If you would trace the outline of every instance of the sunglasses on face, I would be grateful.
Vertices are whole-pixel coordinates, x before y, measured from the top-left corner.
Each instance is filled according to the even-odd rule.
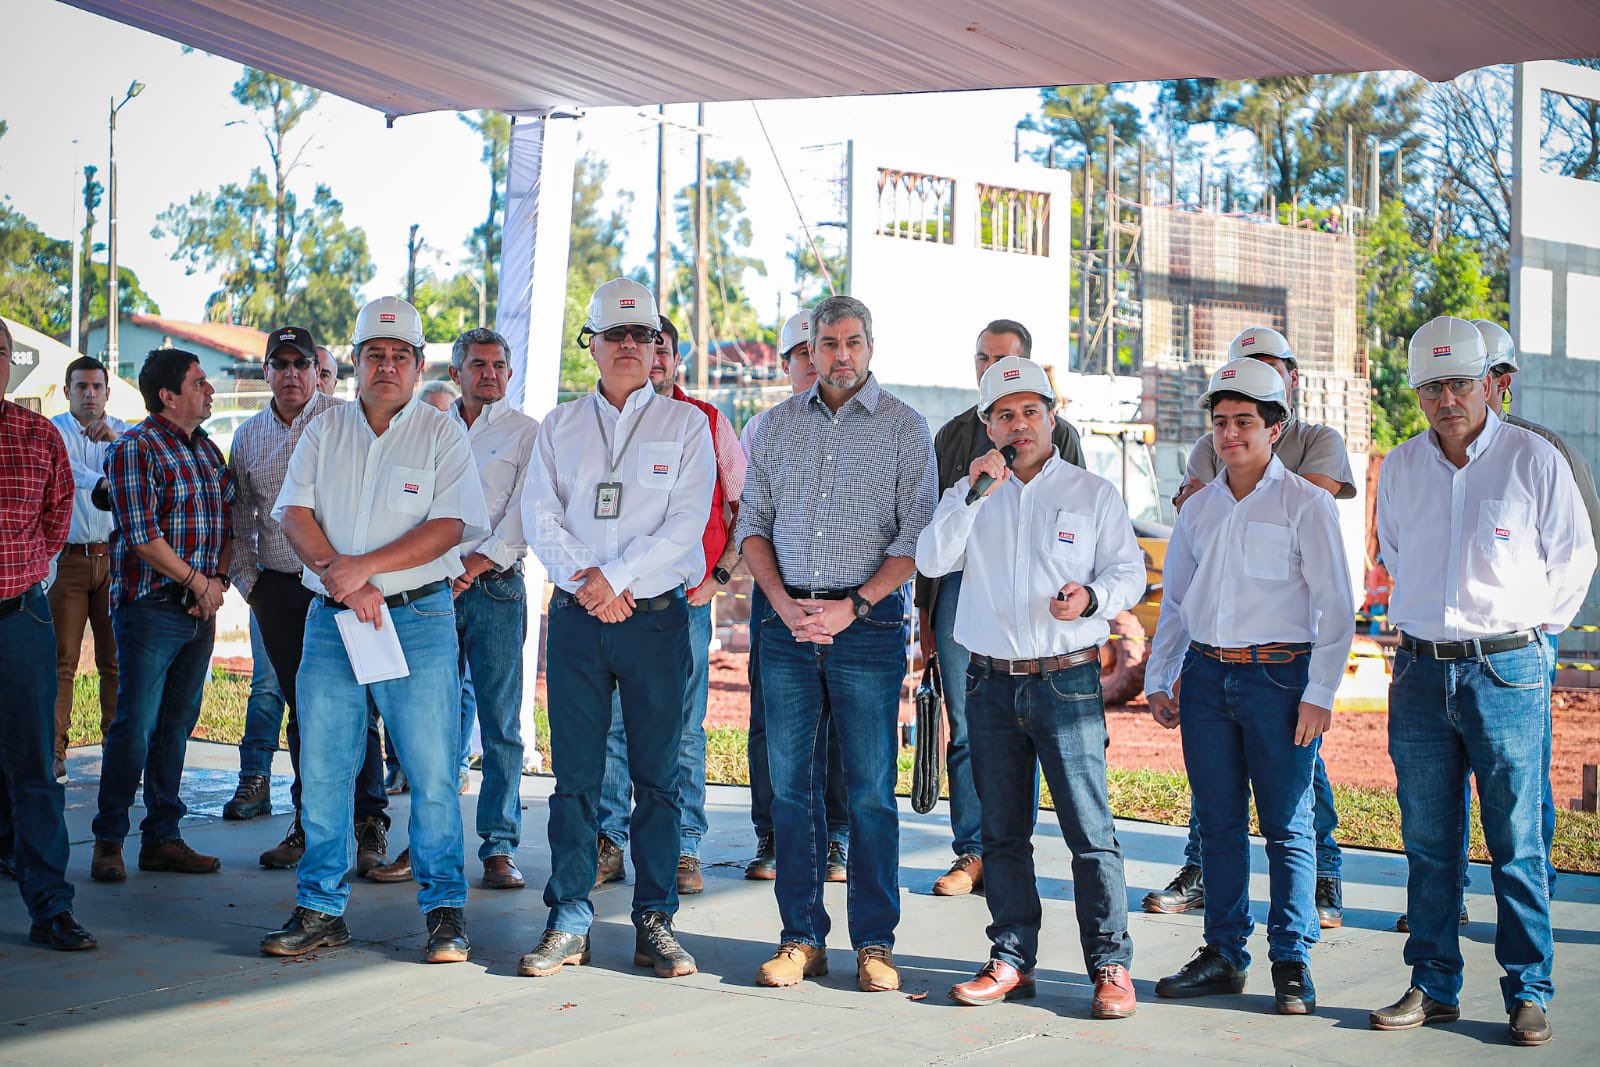
[[[1430,401],[1439,399],[1447,387],[1453,396],[1461,397],[1468,395],[1475,389],[1481,387],[1481,382],[1476,379],[1451,379],[1444,381],[1436,381],[1427,383],[1417,387],[1416,391],[1419,397]]]
[[[601,336],[607,341],[615,344],[620,343],[631,337],[638,345],[653,345],[661,334],[658,330],[645,326],[634,325],[613,327],[602,332]]]
[[[303,372],[311,369],[313,365],[312,361],[304,357],[289,361],[274,357],[268,361],[268,368],[276,372],[281,372],[291,368]]]

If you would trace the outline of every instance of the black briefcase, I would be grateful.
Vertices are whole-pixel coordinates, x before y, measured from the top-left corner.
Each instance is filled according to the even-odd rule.
[[[928,813],[940,799],[944,759],[946,720],[944,709],[942,680],[937,655],[929,656],[920,682],[915,691],[916,726],[911,801],[913,809],[919,813]]]

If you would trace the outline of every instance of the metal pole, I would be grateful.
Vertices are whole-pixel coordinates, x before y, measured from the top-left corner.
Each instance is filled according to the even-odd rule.
[[[1117,207],[1116,200],[1118,185],[1116,170],[1116,136],[1113,128],[1108,125],[1106,129],[1106,152],[1107,184],[1105,196],[1106,212],[1105,232],[1106,236],[1106,311],[1104,333],[1105,374],[1110,377],[1115,375],[1115,329],[1117,266]]]
[[[668,226],[669,204],[666,173],[665,118],[665,108],[663,104],[658,107],[657,200],[654,267],[656,293],[658,305],[664,308],[667,281],[666,252],[668,244]]]
[[[117,242],[117,171],[114,144],[117,110],[116,104],[113,98],[110,103],[109,117],[107,202],[108,206],[108,297],[107,320],[107,361],[112,373],[120,373],[119,367],[118,330],[119,320]]]
[[[78,215],[77,208],[79,191],[76,187],[76,181],[79,170],[79,162],[76,148],[78,141],[74,139],[75,150],[72,219],[72,259],[71,292],[70,341],[73,351],[78,352],[80,337],[81,252],[81,233],[77,223]]]
[[[1093,191],[1092,160],[1086,156],[1083,167],[1082,212],[1082,233],[1080,241],[1079,270],[1079,320],[1078,371],[1085,372],[1092,358],[1089,349],[1091,341],[1089,304],[1092,255],[1092,205]]]
[[[705,395],[709,382],[708,365],[710,361],[709,328],[709,293],[707,247],[709,218],[707,188],[707,164],[705,150],[705,106],[702,102],[697,109],[697,153],[695,252],[695,309],[693,337],[695,346],[696,386],[697,395]]]
[[[1344,200],[1346,205],[1352,205],[1354,201],[1353,173],[1354,167],[1354,151],[1353,128],[1347,124],[1346,135],[1345,195]]]

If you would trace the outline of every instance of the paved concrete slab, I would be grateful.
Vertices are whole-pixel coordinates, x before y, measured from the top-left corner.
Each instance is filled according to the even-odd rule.
[[[1109,1055],[1129,1063],[1489,1063],[1522,1053],[1561,1063],[1600,1063],[1600,878],[1563,877],[1554,910],[1558,944],[1554,1043],[1537,1054],[1505,1046],[1487,868],[1474,866],[1462,1023],[1452,1027],[1385,1035],[1367,1030],[1366,1012],[1403,992],[1407,977],[1392,919],[1404,906],[1403,859],[1383,853],[1346,852],[1346,927],[1328,933],[1313,960],[1322,1005],[1314,1018],[1274,1016],[1262,933],[1251,942],[1259,964],[1246,994],[1191,1002],[1157,1002],[1152,982],[1181,965],[1201,942],[1199,916],[1155,917],[1136,911],[1142,894],[1168,880],[1181,852],[1181,830],[1138,823],[1118,824],[1125,851],[1140,1012],[1128,1021],[1092,1022],[1072,908],[1069,856],[1052,823],[1035,840],[1045,911],[1038,1000],[979,1009],[954,1006],[944,994],[987,956],[983,897],[933,898],[927,888],[950,860],[948,811],[919,816],[902,807],[900,962],[906,989],[897,995],[856,992],[845,926],[846,885],[827,888],[836,927],[829,977],[789,990],[758,989],[750,980],[779,932],[770,883],[744,882],[741,865],[752,847],[745,790],[712,787],[705,894],[685,899],[677,924],[702,973],[669,983],[633,967],[628,884],[597,892],[594,964],[539,981],[515,976],[516,958],[534,942],[546,918],[538,890],[549,867],[544,828],[550,779],[523,779],[525,842],[517,858],[534,887],[519,893],[473,890],[467,925],[475,947],[470,964],[441,967],[419,963],[423,932],[413,886],[357,884],[348,916],[355,942],[293,962],[260,957],[256,940],[284,920],[293,905],[293,873],[259,869],[255,857],[283,835],[287,815],[229,824],[219,818],[237,764],[233,748],[193,742],[184,786],[193,811],[184,832],[197,848],[223,856],[223,872],[207,876],[131,874],[126,884],[105,886],[86,877],[99,751],[76,750],[68,792],[78,916],[102,941],[98,953],[55,954],[26,943],[26,915],[14,893],[0,883],[0,1063],[51,1064],[217,1057],[230,1062],[336,1063],[376,1054],[404,1062],[497,1063],[520,1059],[619,1064],[692,1057],[712,1062],[925,1064],[961,1061],[1030,1064]],[[404,847],[406,799],[398,797],[391,854]],[[461,798],[469,828],[477,796]],[[1251,891],[1264,900],[1265,876],[1257,873]]]

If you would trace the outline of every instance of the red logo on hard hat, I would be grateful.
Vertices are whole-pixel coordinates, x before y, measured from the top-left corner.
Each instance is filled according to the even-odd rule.
[[[1234,378],[1236,375],[1237,371],[1233,369],[1222,370],[1218,380],[1226,380]]]
[[[1256,337],[1252,336],[1241,339],[1240,344],[1241,347],[1245,347],[1253,345],[1256,341]]]
[[[1434,346],[1431,353],[1435,357],[1450,355],[1452,351],[1451,345]]]
[[[632,298],[623,298],[619,300],[619,308],[626,309],[633,309],[636,305],[636,301]]]
[[[1002,376],[1002,380],[1007,381],[1016,380],[1020,378],[1020,367],[1003,371]]]
[[[380,313],[379,318],[381,323],[395,323],[397,319],[396,313]]]
[[[809,330],[809,320],[802,320],[800,327],[801,331],[806,332]]]

